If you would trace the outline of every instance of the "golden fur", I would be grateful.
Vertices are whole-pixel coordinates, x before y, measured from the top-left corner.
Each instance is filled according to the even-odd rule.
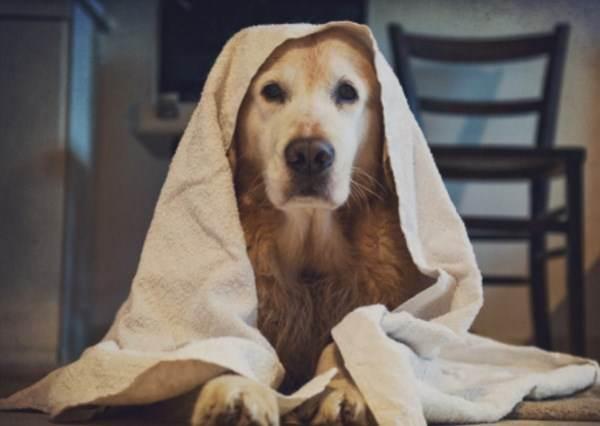
[[[423,283],[407,249],[398,218],[398,201],[388,165],[383,165],[383,141],[379,89],[369,52],[358,42],[334,30],[286,43],[274,52],[255,78],[240,111],[236,136],[230,157],[234,172],[240,217],[246,240],[248,253],[255,272],[258,298],[258,327],[275,348],[287,371],[283,389],[295,389],[313,376],[319,355],[330,340],[330,329],[348,313],[359,306],[380,303],[392,309],[423,289]],[[356,71],[355,77],[361,80],[361,93],[364,102],[358,111],[343,111],[338,114],[355,114],[350,118],[360,126],[355,146],[346,141],[337,142],[336,151],[355,148],[347,179],[348,195],[335,208],[315,206],[287,208],[281,205],[281,197],[273,196],[277,188],[283,193],[289,184],[284,175],[269,175],[266,154],[271,152],[258,126],[271,119],[268,113],[257,113],[261,120],[253,119],[251,110],[259,100],[257,94],[264,74],[270,74],[282,61],[303,72],[302,93],[310,93],[327,75],[331,66],[330,57],[342,55]],[[336,111],[332,109],[315,116],[306,115],[300,122],[288,119],[291,137],[316,135],[330,139],[337,130],[330,124],[336,121]],[[341,117],[337,127],[346,126]]]
[[[398,218],[398,202],[389,164],[384,164],[383,129],[379,88],[369,50],[344,31],[330,30],[311,36],[285,42],[268,59],[253,80],[240,109],[235,137],[228,155],[233,172],[240,217],[246,240],[248,254],[255,272],[258,298],[258,327],[275,348],[286,369],[286,377],[280,390],[288,392],[309,380],[312,376],[336,367],[338,371],[323,393],[305,402],[285,417],[284,424],[376,425],[363,397],[351,378],[335,345],[329,344],[331,328],[356,307],[378,303],[394,308],[429,284],[418,272],[407,249]],[[166,413],[172,419],[183,413],[194,426],[243,425],[278,426],[281,419],[276,395],[268,388],[246,377],[231,373],[217,376],[192,392],[157,405],[156,410],[146,410],[151,419]],[[282,158],[285,147],[294,138],[316,136],[335,147],[335,160],[328,175],[328,185],[318,197],[290,197],[294,181]],[[350,104],[332,103],[331,90],[341,80],[348,80],[356,89],[359,98]],[[285,103],[265,102],[260,90],[271,81],[278,81],[290,97]]]

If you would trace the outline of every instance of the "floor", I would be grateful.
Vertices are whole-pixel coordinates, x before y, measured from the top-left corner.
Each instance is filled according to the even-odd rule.
[[[43,426],[55,424],[50,422],[47,415],[39,413],[29,412],[0,412],[0,426]],[[0,397],[4,397],[38,379],[42,374],[37,374],[33,377],[10,376],[5,373],[0,376]],[[568,422],[546,421],[511,421],[503,421],[489,425],[514,426],[600,426],[600,422]],[[95,426],[134,426],[163,425],[166,423],[150,422],[146,419],[142,420],[133,418],[98,420],[88,424]],[[176,426],[173,422],[168,422],[169,426]]]
[[[0,425],[44,426],[55,424],[49,422],[46,416],[35,413],[0,413]],[[504,421],[489,425],[514,426],[585,426],[600,425],[600,423],[576,422],[534,421]],[[124,419],[119,420],[95,421],[89,425],[98,426],[145,426],[149,425],[148,421],[137,421],[134,419]]]

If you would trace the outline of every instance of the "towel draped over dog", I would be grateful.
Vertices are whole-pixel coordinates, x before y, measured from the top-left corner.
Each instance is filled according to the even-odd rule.
[[[238,213],[231,169],[225,154],[233,138],[238,110],[254,75],[274,49],[286,41],[335,27],[349,32],[370,49],[381,88],[386,145],[399,198],[399,217],[410,253],[420,271],[431,278],[433,285],[390,312],[380,305],[362,307],[348,314],[331,332],[346,367],[380,425],[424,425],[428,422],[490,422],[504,417],[524,398],[540,399],[570,394],[596,383],[598,367],[593,361],[532,348],[511,346],[468,333],[470,327],[482,304],[482,280],[465,228],[446,191],[422,133],[408,107],[402,88],[367,27],[349,22],[336,22],[323,25],[296,24],[251,27],[236,34],[225,46],[209,74],[200,101],[186,129],[160,195],[129,296],[121,308],[104,340],[86,350],[78,361],[54,371],[38,383],[0,402],[0,408],[35,408],[56,416],[80,407],[143,404],[178,396],[229,370],[276,389],[285,372],[273,348],[256,327],[257,301],[253,270],[248,257]],[[313,379],[293,395],[277,395],[282,413],[288,412],[310,397],[322,391],[335,371],[330,371]]]

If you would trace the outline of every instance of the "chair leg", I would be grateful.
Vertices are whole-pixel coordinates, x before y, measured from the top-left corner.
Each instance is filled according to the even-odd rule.
[[[567,269],[566,273],[567,285],[567,293],[569,308],[569,318],[571,345],[572,352],[577,355],[585,355],[585,308],[584,285],[584,258],[582,230],[583,226],[583,188],[582,169],[580,163],[573,163],[567,165],[567,177],[566,181],[568,218],[567,243]]]
[[[549,350],[552,348],[552,343],[550,327],[550,318],[548,313],[546,260],[543,255],[545,246],[545,238],[544,234],[534,234],[530,240],[529,249],[529,264],[531,284],[530,287],[530,298],[533,316],[533,321],[535,336],[535,342],[536,346]]]

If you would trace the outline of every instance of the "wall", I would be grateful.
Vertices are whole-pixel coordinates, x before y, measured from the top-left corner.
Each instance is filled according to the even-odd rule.
[[[119,305],[127,296],[156,200],[167,170],[168,161],[153,158],[132,133],[135,106],[141,102],[151,100],[156,89],[157,80],[157,48],[158,0],[135,0],[127,1],[111,0],[103,2],[107,12],[117,23],[117,27],[99,41],[98,50],[99,62],[97,70],[97,125],[95,133],[97,149],[96,156],[97,174],[95,178],[95,212],[94,277],[90,297],[93,305],[91,322],[97,339],[101,337]]]
[[[567,1],[563,0],[495,1],[456,0],[371,0],[369,15],[370,24],[387,58],[392,61],[386,29],[389,22],[400,22],[407,31],[454,36],[473,36],[502,35],[548,31],[559,21],[569,22],[572,28],[564,79],[557,135],[558,145],[584,146],[587,150],[587,162],[585,168],[585,236],[586,267],[590,270],[600,262],[600,239],[593,237],[600,234],[600,201],[596,195],[596,186],[600,180],[600,146],[598,142],[600,101],[600,3],[594,0]],[[527,64],[500,69],[487,67],[468,70],[468,80],[456,80],[455,74],[466,69],[448,69],[441,73],[421,63],[416,79],[418,87],[433,93],[453,91],[473,97],[491,96],[495,97],[528,96],[540,89],[532,82],[538,81],[542,62],[531,61]],[[431,141],[453,143],[509,143],[528,144],[531,140],[532,119],[481,121],[463,121],[425,117],[425,132]],[[478,332],[508,341],[523,343],[530,338],[528,294],[525,289],[485,288],[486,304],[475,327]],[[461,212],[469,213],[517,214],[526,212],[526,187],[469,185],[465,187],[450,186],[451,193]],[[478,244],[475,252],[483,270],[496,273],[525,272],[527,251],[524,246],[512,245],[501,248]],[[550,268],[551,292],[551,305],[556,314],[554,328],[559,330],[559,345],[564,348],[564,266],[562,261],[554,261]],[[597,279],[590,272],[588,282],[588,331],[594,345],[600,338],[599,319],[591,300],[599,296]],[[558,202],[563,192],[559,183],[553,187],[553,202]],[[600,356],[600,347],[591,348],[596,357]]]

